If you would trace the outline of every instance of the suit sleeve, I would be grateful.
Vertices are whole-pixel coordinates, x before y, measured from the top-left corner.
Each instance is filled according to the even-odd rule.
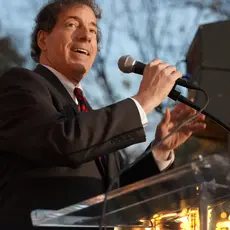
[[[145,141],[145,134],[143,129],[138,111],[135,104],[130,98],[98,110],[94,110],[87,113],[80,113],[74,117],[70,118],[57,111],[53,103],[53,99],[47,87],[35,73],[31,71],[17,68],[14,68],[0,78],[0,103],[1,107],[0,114],[0,150],[7,153],[15,153],[40,165],[49,166],[61,166],[76,167],[85,162],[95,159],[103,153],[110,153],[134,144]]]
[[[153,156],[151,149],[151,144],[150,144],[143,154],[145,155],[142,159],[121,175],[120,180],[120,185],[123,186],[134,183],[140,180],[142,180],[160,173],[173,168],[174,167],[174,163],[170,164],[169,167],[166,168],[162,171],[160,170],[158,165],[156,161]]]

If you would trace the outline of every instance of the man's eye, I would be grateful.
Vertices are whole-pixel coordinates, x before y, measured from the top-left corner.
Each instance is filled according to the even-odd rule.
[[[77,26],[73,23],[68,23],[67,26],[70,27],[75,27]]]
[[[91,29],[90,32],[96,34],[97,36],[97,30],[93,29]]]

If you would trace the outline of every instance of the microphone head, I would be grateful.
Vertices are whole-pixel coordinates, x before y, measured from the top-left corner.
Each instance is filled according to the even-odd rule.
[[[136,61],[135,59],[128,55],[124,56],[123,56],[119,59],[118,64],[118,66],[121,71],[125,73],[129,73],[133,72],[134,64],[135,66]]]

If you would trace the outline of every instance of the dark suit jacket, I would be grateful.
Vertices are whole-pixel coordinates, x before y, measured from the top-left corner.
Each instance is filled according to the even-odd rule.
[[[117,174],[120,168],[120,162],[117,151],[133,144],[145,141],[145,135],[136,105],[131,99],[127,99],[101,109],[91,111],[87,113],[80,113],[74,101],[56,76],[45,67],[38,65],[34,71],[21,68],[12,68],[0,78],[0,176],[0,226],[14,223],[17,227],[22,226],[30,226],[30,212],[35,209],[43,209],[56,210],[105,192],[109,180]],[[143,179],[159,172],[151,153],[138,164],[122,175],[120,182],[121,186]],[[105,177],[101,172],[97,160],[101,154],[108,154],[108,172]]]

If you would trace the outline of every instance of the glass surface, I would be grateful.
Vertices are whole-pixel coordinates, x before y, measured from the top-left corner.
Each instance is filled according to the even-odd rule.
[[[197,160],[185,165],[121,188],[108,192],[106,214],[103,221],[103,226],[112,227],[144,227],[142,228],[154,226],[156,230],[161,225],[160,229],[180,229],[175,226],[191,226],[183,229],[205,229],[216,229],[217,224],[221,225],[225,221],[228,225],[228,213],[226,218],[221,218],[222,211],[224,210],[223,205],[228,205],[230,180],[230,163],[228,154],[217,154],[203,158],[202,156]],[[104,200],[104,194],[103,194],[59,210],[36,210],[31,213],[32,222],[36,226],[67,226],[96,227],[100,226],[101,217]],[[211,225],[216,228],[210,228]]]

